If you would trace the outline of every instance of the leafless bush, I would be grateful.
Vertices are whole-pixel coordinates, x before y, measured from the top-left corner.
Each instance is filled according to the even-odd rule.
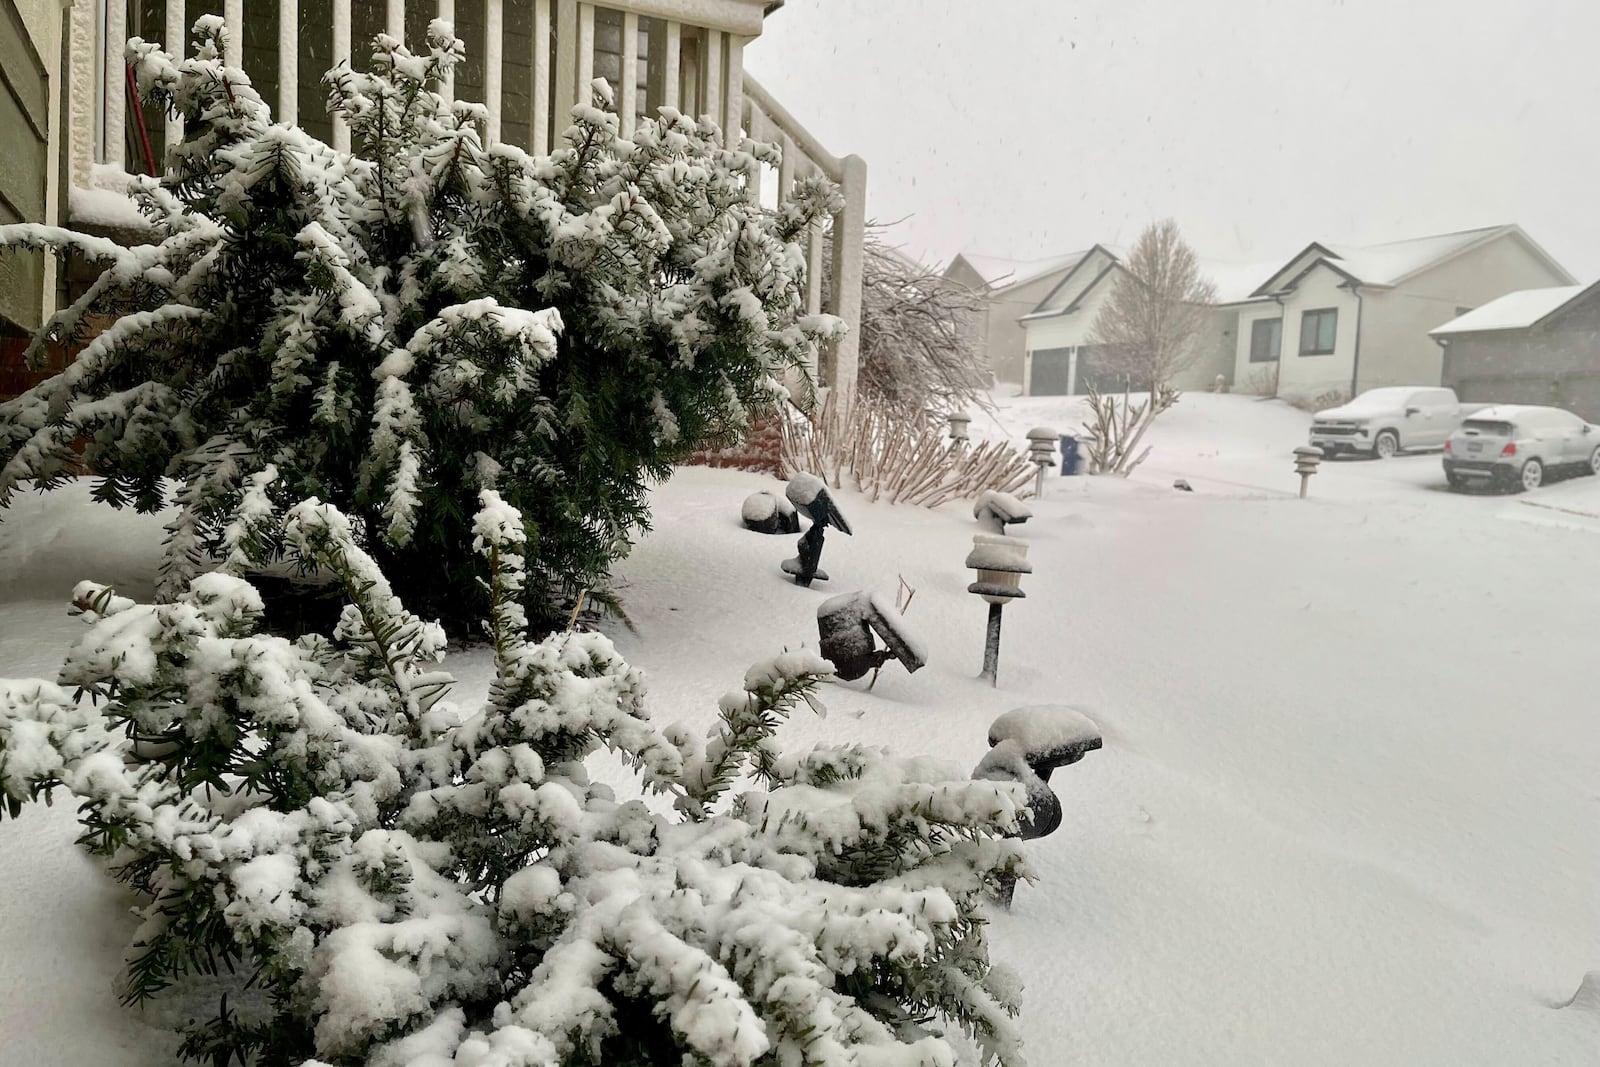
[[[1175,404],[1181,395],[1169,386],[1161,385],[1153,396],[1145,396],[1136,402],[1126,390],[1120,399],[1100,393],[1091,382],[1088,392],[1090,417],[1084,429],[1083,441],[1090,474],[1111,474],[1127,477],[1146,457],[1151,449],[1137,450],[1142,438],[1155,417]]]
[[[805,470],[824,478],[835,488],[856,488],[870,499],[934,507],[951,500],[973,498],[987,489],[1023,495],[1036,470],[1023,453],[1003,443],[957,444],[946,441],[943,428],[930,419],[908,420],[885,406],[864,398],[849,404],[839,403],[836,392],[830,392],[818,411],[808,414],[791,409],[783,424],[782,462],[787,474]]]
[[[1271,397],[1276,396],[1278,391],[1280,364],[1276,360],[1258,366],[1251,371],[1248,381],[1248,385],[1251,392],[1259,396]]]
[[[945,412],[971,406],[988,408],[989,373],[981,355],[977,332],[983,309],[983,297],[900,252],[881,237],[882,227],[869,226],[863,249],[863,279],[858,390],[876,405],[907,415],[927,411]],[[831,270],[831,254],[823,259]],[[831,274],[824,275],[831,286]]]
[[[1302,395],[1283,397],[1291,406],[1310,413],[1342,405],[1349,400],[1349,392],[1339,389],[1325,391],[1314,396]]]

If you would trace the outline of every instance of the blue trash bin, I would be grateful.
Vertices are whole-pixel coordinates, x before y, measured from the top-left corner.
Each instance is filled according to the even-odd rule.
[[[1082,457],[1080,453],[1078,439],[1074,435],[1061,434],[1060,439],[1061,467],[1061,476],[1078,475]]]

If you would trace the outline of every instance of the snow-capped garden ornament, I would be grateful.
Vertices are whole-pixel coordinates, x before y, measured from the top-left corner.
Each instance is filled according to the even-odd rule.
[[[791,534],[800,532],[799,516],[795,507],[787,498],[766,490],[762,490],[748,496],[743,503],[741,511],[742,520],[746,529],[765,534]]]
[[[833,500],[824,481],[809,472],[798,472],[789,479],[786,489],[787,499],[813,523],[798,542],[798,557],[783,561],[781,569],[793,577],[796,584],[808,587],[814,580],[827,581],[829,576],[818,567],[823,546],[826,528],[832,525],[846,535],[852,535],[851,528]]]
[[[961,411],[953,411],[946,416],[948,425],[948,436],[952,445],[957,448],[964,447],[969,440],[969,426],[972,420],[968,413]]]
[[[1062,822],[1061,801],[1048,784],[1054,769],[1080,761],[1086,753],[1102,746],[1101,730],[1086,715],[1066,705],[1038,705],[1014,709],[1000,716],[991,725],[987,739],[991,748],[972,773],[974,779],[1016,782],[1027,790],[1027,814],[1019,823],[1019,836],[1025,841],[1053,834]],[[1003,882],[998,896],[1004,906],[1009,908],[1014,894],[1015,878]]]
[[[1044,481],[1047,468],[1054,467],[1059,434],[1052,428],[1040,426],[1029,430],[1026,436],[1029,442],[1028,459],[1037,466],[1037,471],[1034,496],[1038,498],[1043,496]]]
[[[1002,535],[976,534],[965,565],[978,571],[978,580],[968,585],[968,591],[983,598],[989,605],[983,666],[980,676],[997,686],[997,677],[1003,607],[1009,600],[1022,598],[1026,595],[1020,588],[1022,575],[1033,570],[1026,558],[1029,543]]]
[[[487,567],[494,677],[481,708],[452,706],[441,630],[406,611],[340,511],[311,499],[276,517],[269,506],[234,517],[229,538],[281,537],[288,560],[334,573],[348,601],[337,629],[292,641],[258,632],[262,602],[247,580],[221,571],[198,576],[170,603],[142,605],[87,582],[75,592],[89,625],[56,680],[0,680],[0,817],[61,787],[76,795],[85,845],[137,894],[144,919],[130,956],[127,994],[138,1002],[174,986],[186,1007],[209,1003],[216,1014],[185,1030],[179,1056],[206,1063],[566,1067],[570,1065],[947,1064],[960,1062],[957,1045],[975,1044],[983,1063],[1020,1067],[1014,979],[988,961],[982,898],[1026,871],[1016,832],[1025,792],[1013,783],[970,780],[956,767],[845,744],[784,756],[775,735],[790,710],[809,702],[829,666],[812,652],[790,652],[749,669],[705,737],[649,721],[642,679],[601,634],[564,633],[530,644],[520,599],[526,536],[519,509],[487,490],[471,527]],[[606,750],[635,769],[641,789],[672,800],[653,809],[589,778],[583,766]]]
[[[801,238],[840,201],[822,177],[805,179],[770,212],[749,195],[751,168],[778,161],[775,147],[739,141],[668,107],[623,140],[605,83],[570,113],[573,124],[548,158],[480,139],[482,108],[435,93],[465,52],[445,21],[433,22],[417,55],[383,35],[369,49],[371,74],[338,67],[327,79],[331,107],[349,129],[352,152],[340,152],[273,118],[245,73],[224,63],[222,18],[196,21],[197,51],[185,60],[133,39],[128,57],[144,100],[184,117],[185,140],[170,153],[164,178],[135,178],[131,194],[158,236],[132,249],[86,234],[37,225],[0,227],[0,245],[66,253],[104,269],[80,298],[50,319],[28,350],[35,362],[54,344],[74,349],[110,320],[66,370],[0,408],[0,505],[25,483],[48,489],[85,467],[103,477],[100,500],[149,512],[175,503],[158,595],[170,600],[215,556],[225,519],[247,479],[271,462],[279,474],[271,493],[283,505],[313,494],[351,514],[360,544],[383,561],[413,608],[464,630],[482,616],[484,600],[470,565],[475,493],[493,486],[535,531],[526,596],[535,626],[560,626],[581,589],[603,590],[608,570],[648,516],[648,487],[697,447],[714,446],[775,405],[787,370],[806,366],[840,327],[835,317],[807,315]]]
[[[1012,494],[991,490],[980,494],[974,505],[973,513],[976,520],[987,528],[998,534],[1005,534],[1005,526],[1027,522],[1033,513],[1025,504]]]
[[[1309,478],[1316,473],[1325,453],[1318,447],[1311,445],[1304,445],[1294,448],[1295,464],[1295,471],[1300,477],[1299,498],[1307,497]]]
[[[821,603],[817,613],[821,655],[832,664],[835,676],[844,680],[855,680],[893,660],[898,661],[912,674],[927,663],[926,648],[908,627],[900,611],[878,597],[861,590],[833,597]],[[877,648],[876,638],[883,639],[884,648]]]

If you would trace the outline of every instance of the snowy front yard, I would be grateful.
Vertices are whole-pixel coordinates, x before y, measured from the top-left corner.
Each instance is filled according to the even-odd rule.
[[[829,536],[823,562],[834,581],[801,590],[778,572],[794,539],[749,534],[738,523],[741,500],[770,478],[687,468],[655,494],[655,529],[622,568],[621,593],[638,632],[615,634],[620,652],[649,675],[656,718],[706,726],[750,662],[816,639],[815,608],[827,596],[860,588],[893,596],[898,574],[918,591],[907,618],[930,647],[930,666],[911,677],[890,663],[871,694],[858,682],[827,687],[828,718],[798,717],[786,730],[791,745],[856,739],[976,765],[992,718],[1024,703],[1075,703],[1102,725],[1106,746],[1052,779],[1067,814],[1060,832],[1029,845],[1040,878],[994,919],[995,957],[1021,972],[1033,1064],[1593,1064],[1600,1013],[1558,1007],[1600,963],[1600,730],[1592,652],[1600,584],[1600,478],[1561,483],[1520,498],[1448,495],[1436,456],[1325,464],[1301,502],[1288,452],[1305,439],[1305,415],[1242,397],[1187,396],[1150,434],[1156,451],[1130,481],[1052,478],[1031,522],[1015,530],[1032,544],[1026,598],[1007,611],[998,689],[978,681],[985,614],[962,565],[976,527],[959,504],[933,512],[839,496],[856,536]],[[142,1020],[117,1006],[115,984],[130,923],[99,868],[73,851],[70,805],[0,823],[0,1060],[43,1067],[169,1063],[158,1012]],[[122,583],[130,595],[147,596],[161,521],[101,511],[77,488],[19,502],[0,530],[0,676],[51,675],[81,624],[65,615],[66,592],[79,576]],[[1005,399],[999,417],[1012,439],[1039,422],[1071,429],[1070,401]],[[467,687],[484,685],[486,656],[470,651],[452,664]]]

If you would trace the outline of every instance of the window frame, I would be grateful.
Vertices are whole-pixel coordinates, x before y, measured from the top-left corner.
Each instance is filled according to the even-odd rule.
[[[1321,356],[1334,354],[1337,347],[1339,309],[1335,307],[1321,307],[1307,310],[1301,313],[1299,352],[1299,356]],[[1327,348],[1316,347],[1321,322],[1325,319],[1331,319],[1332,325]],[[1307,347],[1307,327],[1312,322],[1318,323],[1311,338],[1312,347]]]
[[[1280,362],[1282,353],[1282,331],[1283,319],[1281,315],[1274,318],[1259,318],[1252,320],[1250,342],[1248,353],[1248,362],[1255,364]],[[1257,339],[1261,332],[1261,327],[1277,325],[1275,342],[1272,346],[1273,350],[1269,357],[1257,358]]]

